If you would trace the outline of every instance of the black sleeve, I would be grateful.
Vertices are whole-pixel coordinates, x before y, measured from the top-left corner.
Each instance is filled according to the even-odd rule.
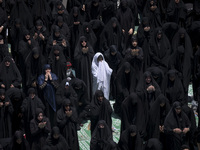
[[[30,125],[30,129],[32,137],[33,136],[37,136],[37,134],[39,134],[42,130],[42,128],[41,130],[35,122],[34,120],[35,119],[31,120]]]
[[[49,119],[47,118],[45,119],[46,123],[46,127],[45,125],[44,130],[46,133],[50,133],[51,129],[51,125]]]
[[[57,113],[57,124],[60,129],[61,129],[62,127],[63,129],[66,124],[69,118],[67,116],[63,117],[63,115],[61,111],[63,110],[61,108]]]

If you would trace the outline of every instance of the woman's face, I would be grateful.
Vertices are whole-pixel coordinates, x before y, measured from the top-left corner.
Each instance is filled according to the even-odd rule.
[[[16,28],[20,28],[21,26],[21,24],[19,23],[17,23],[15,24]]]
[[[130,69],[126,69],[125,72],[127,75],[130,71]]]
[[[116,22],[113,22],[112,25],[113,29],[114,28],[117,26]]]
[[[45,70],[45,73],[51,73],[51,68],[50,70],[49,68]]]
[[[175,0],[175,4],[176,2],[177,4],[181,1],[179,0]]]
[[[103,102],[104,97],[102,96],[101,96],[97,97],[97,98],[99,102]]]
[[[60,36],[60,32],[57,31],[54,33],[55,37],[59,37]]]
[[[70,109],[70,105],[66,105],[65,108],[66,111],[69,111]]]
[[[43,117],[43,114],[41,113],[40,112],[37,118],[39,121],[42,121]]]
[[[147,76],[145,80],[146,80],[146,83],[150,83],[151,81],[151,77],[149,76]]]
[[[161,33],[158,33],[157,36],[158,39],[161,39],[162,35]]]
[[[111,52],[112,57],[113,56],[117,54],[117,52]]]
[[[165,105],[164,101],[163,103],[160,104],[160,107],[164,107]]]
[[[99,3],[97,2],[95,2],[94,1],[93,6],[95,6],[95,7],[99,5]]]
[[[0,94],[0,99],[3,100],[5,99],[5,94]]]
[[[56,50],[54,52],[55,59],[58,60],[59,60],[59,52],[60,51]]]
[[[32,56],[36,59],[39,58],[39,54],[35,54]]]
[[[103,61],[103,57],[100,55],[97,59],[98,63],[99,62]]]
[[[176,80],[175,79],[175,76],[169,76],[169,80],[172,81]]]
[[[25,34],[25,39],[28,40],[30,39],[30,35],[28,33],[26,36]]]
[[[63,24],[63,22],[59,21],[58,24],[58,25],[60,28]]]
[[[181,108],[175,108],[176,113],[179,114],[180,114],[181,110]]]
[[[43,26],[39,25],[35,27],[38,29],[36,30],[41,30],[43,28],[41,27]]]
[[[131,133],[130,134],[131,138],[132,137],[136,136],[136,134],[137,133],[133,132]]]
[[[57,134],[53,134],[53,138],[56,139],[58,139],[60,135],[56,133]]]
[[[85,40],[84,39],[81,43],[81,44],[84,48],[87,44]]]
[[[100,123],[99,128],[103,129],[105,127],[103,126],[105,125],[101,124]]]
[[[35,98],[35,93],[30,93],[29,96],[32,100],[33,99]]]
[[[135,39],[133,42],[132,40],[132,44],[135,48],[137,45],[137,41]]]
[[[10,61],[5,61],[5,66],[8,67],[10,66]]]
[[[19,145],[20,143],[21,145],[22,141],[21,139],[17,139],[16,141]]]
[[[79,16],[78,15],[78,13],[74,12],[73,15],[75,17]]]

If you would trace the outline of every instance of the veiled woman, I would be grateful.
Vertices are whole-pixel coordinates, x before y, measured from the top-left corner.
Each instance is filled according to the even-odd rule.
[[[144,107],[141,101],[141,100],[136,93],[132,93],[122,102],[121,109],[122,107],[121,118],[121,133],[125,130],[129,128],[130,125],[135,125],[137,126],[137,130],[140,134],[141,137],[144,137],[146,133],[146,131],[147,117],[148,117],[145,113]],[[144,119],[141,119],[142,118]]]
[[[11,57],[7,56],[8,57],[5,57],[0,66],[0,84],[1,88],[5,89],[6,90],[13,87],[19,88],[21,83],[22,79],[21,75],[14,61]]]
[[[119,148],[122,150],[143,150],[143,144],[142,139],[139,132],[138,131],[137,126],[135,125],[130,125],[128,128],[121,133],[119,142],[118,143]]]
[[[173,60],[170,62],[171,66],[170,67],[175,69],[180,72],[182,76],[182,80],[184,91],[186,94],[187,96],[188,88],[191,76],[192,61],[193,57],[193,53],[191,41],[189,36],[184,28],[180,28],[176,34],[175,35],[173,39],[172,46],[174,52],[173,52],[171,60]]]
[[[69,149],[75,150],[79,150],[78,138],[77,129],[77,120],[78,118],[76,110],[72,105],[72,104],[69,99],[65,99],[64,98],[62,107],[58,110],[57,115],[57,124],[63,136],[66,140],[69,146]]]
[[[188,134],[190,130],[191,124],[187,116],[182,110],[181,103],[179,102],[174,102],[172,107],[167,116],[164,123],[164,132],[166,136],[166,145],[169,150],[181,149],[181,147],[183,144],[187,144],[189,142],[188,139]]]
[[[97,90],[95,93],[95,94],[91,103],[91,135],[92,135],[95,128],[99,120],[104,120],[107,124],[110,129],[111,129],[112,125],[111,115],[112,113],[112,109],[109,101],[104,97],[104,93],[100,90]]]
[[[147,133],[147,137],[148,139],[152,138],[156,138],[161,141],[164,147],[165,147],[165,140],[164,127],[164,123],[166,116],[167,116],[170,109],[170,105],[168,99],[162,94],[161,94],[157,97],[156,101],[152,104],[152,106],[149,111],[149,119],[147,127],[148,127]]]
[[[170,58],[171,54],[171,45],[168,39],[162,30],[162,28],[156,28],[153,35],[152,36],[149,43],[150,43],[150,50],[149,52],[151,60],[151,66],[153,66],[160,67],[165,73],[168,69],[168,62]]]
[[[102,90],[104,94],[104,97],[107,99],[109,99],[110,91],[110,82],[112,71],[112,70],[108,65],[108,64],[105,60],[103,55],[99,52],[95,54],[93,58],[92,64],[91,68],[92,66],[93,83],[93,96],[97,89],[98,90]]]
[[[32,150],[41,150],[45,144],[45,142],[51,130],[51,127],[50,122],[48,118],[44,116],[44,113],[42,109],[38,108],[36,109],[35,118],[31,120],[30,124],[30,128],[32,140]]]
[[[112,133],[110,129],[104,120],[100,120],[96,126],[94,131],[91,137],[90,146],[90,150],[114,150],[117,146],[115,142],[114,142],[112,137]]]
[[[75,50],[74,53],[74,58],[75,62],[74,65],[76,73],[77,78],[78,78],[84,81],[87,86],[87,89],[88,95],[92,100],[92,70],[91,70],[93,55],[94,57],[94,52],[92,47],[89,42],[88,42],[86,37],[82,36],[81,36],[79,40]]]

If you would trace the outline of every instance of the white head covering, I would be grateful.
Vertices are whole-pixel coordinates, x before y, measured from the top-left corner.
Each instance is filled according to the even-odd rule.
[[[95,54],[93,58],[92,65],[93,82],[93,94],[95,93],[97,89],[100,90],[102,90],[104,93],[104,97],[107,99],[109,99],[110,85],[110,80],[112,72],[112,70],[108,65],[104,58],[104,57],[102,53],[99,52]],[[99,60],[97,60],[100,55],[103,57],[103,60],[99,62],[97,61]]]

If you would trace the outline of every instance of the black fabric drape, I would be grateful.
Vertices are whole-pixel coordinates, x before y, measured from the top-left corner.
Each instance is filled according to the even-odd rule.
[[[104,95],[102,91],[101,90],[97,90],[95,93],[95,94],[91,103],[91,134],[93,134],[93,132],[99,120],[104,120],[107,124],[110,129],[112,128],[112,122],[111,118],[112,110],[111,106],[108,100],[104,98]],[[99,97],[101,96],[103,97],[103,101],[101,103],[98,99],[98,97]]]
[[[20,87],[20,86],[22,79],[21,75],[15,63],[11,58],[11,57],[8,56],[4,58],[4,59],[0,65],[0,85],[3,84],[5,85],[5,90],[9,89],[11,85],[11,84],[15,87]],[[8,61],[10,62],[10,66],[5,66],[5,62]]]
[[[0,123],[1,121],[0,126],[0,138],[11,138],[12,136],[12,117],[13,111],[14,113],[13,107],[11,103],[9,98],[7,96],[4,89],[0,89],[0,95],[1,95],[0,99],[0,103],[3,103],[3,106],[0,107]],[[5,103],[9,103],[8,105]],[[4,99],[3,97],[4,95]]]
[[[117,45],[117,48],[120,53],[122,52],[124,45],[123,47],[124,37],[122,33],[122,29],[117,19],[118,18],[112,17],[110,20],[105,26],[100,36],[100,51],[104,51],[108,50],[111,45]]]
[[[164,94],[168,99],[171,106],[172,106],[172,104],[176,101],[178,101],[182,103],[182,104],[186,103],[184,101],[184,92],[183,85],[181,81],[177,71],[175,70],[169,70],[166,75],[164,81],[163,85],[162,90]],[[170,77],[174,77],[174,81],[170,80]]]
[[[136,93],[132,93],[122,102],[121,109],[122,107],[121,118],[121,133],[127,129],[128,129],[130,125],[135,125],[137,126],[137,130],[140,134],[141,137],[144,137],[146,133],[146,122],[145,118],[149,117],[144,115],[146,115],[145,112],[144,107],[142,103],[140,98],[138,97]],[[141,119],[142,118],[144,119]]]
[[[97,124],[95,128],[91,137],[90,146],[90,150],[110,150],[115,148],[116,147],[116,143],[113,141],[112,137],[112,133],[110,129],[104,120],[100,120]],[[101,126],[99,125],[104,126],[103,128],[99,127]]]
[[[162,26],[161,15],[160,8],[158,6],[157,0],[151,0],[147,0],[143,11],[143,15],[144,17],[148,17],[149,19],[149,24],[152,29],[154,29],[158,27],[161,27]],[[156,8],[152,10],[151,8],[153,7],[157,7]],[[153,1],[153,3],[151,2]]]
[[[162,94],[161,94],[157,97],[156,101],[154,101],[149,111],[149,119],[147,127],[148,127],[148,131],[147,129],[148,135],[148,139],[153,138],[161,139],[159,138],[163,135],[160,134],[164,134],[159,130],[159,126],[161,126],[161,128],[164,124],[165,119],[168,114],[168,113],[170,109],[170,105],[168,99]],[[162,103],[162,107],[160,106]]]
[[[57,115],[57,123],[60,130],[63,136],[66,140],[69,146],[69,149],[72,150],[79,150],[78,136],[77,131],[77,120],[78,118],[76,110],[75,110],[71,104],[70,100],[69,99],[65,99],[64,98],[62,107],[58,110]],[[67,116],[66,113],[66,109],[64,108],[68,105],[70,105],[70,111],[72,111],[72,115],[71,116]]]
[[[84,81],[87,86],[88,97],[89,96],[91,100],[92,98],[92,74],[91,67],[92,61],[94,54],[93,48],[92,48],[90,44],[87,40],[86,37],[82,36],[82,38],[81,36],[74,52],[74,60],[76,61],[75,64],[74,63],[77,78],[78,78]],[[88,48],[88,52],[87,53],[83,53],[82,50],[83,47],[81,43],[83,41],[85,41],[87,43],[86,48]]]
[[[150,44],[150,49],[149,53],[151,58],[151,66],[156,66],[162,68],[162,70],[167,71],[168,67],[168,62],[170,58],[171,50],[171,45],[168,39],[164,33],[163,32],[161,28],[156,28],[154,31],[154,36],[153,34],[149,42]],[[160,39],[159,37],[158,39],[158,35],[161,35]]]
[[[11,25],[14,24],[14,20],[17,18],[19,18],[24,26],[25,26],[26,29],[31,30],[33,27],[33,19],[29,9],[23,0],[19,0],[15,1],[15,3],[11,11],[10,18]]]
[[[171,62],[172,64],[171,68],[173,68],[180,72],[182,75],[182,79],[184,90],[187,94],[188,90],[188,86],[190,81],[191,75],[191,68],[193,56],[193,53],[191,41],[189,36],[184,28],[180,28],[176,34],[175,35],[173,39],[172,47],[174,52],[172,55]],[[180,37],[183,36],[183,38]]]
[[[30,146],[28,142],[23,136],[23,135],[22,131],[19,130],[15,132],[13,137],[11,141],[9,147],[8,145],[8,150],[30,150]],[[22,142],[19,144],[16,142],[19,138]]]
[[[150,27],[150,22],[148,17],[144,17],[143,16],[142,21],[138,28],[137,35],[138,42],[138,46],[142,48],[143,52],[144,58],[143,70],[146,71],[147,68],[150,67],[150,61],[149,48],[150,50],[149,43],[151,35],[152,33],[153,35],[153,28]],[[146,30],[147,29],[149,30]]]
[[[118,143],[119,148],[122,150],[143,150],[143,144],[142,140],[140,136],[140,134],[137,129],[137,126],[133,125],[130,125],[128,128],[121,133],[120,139]],[[135,133],[137,134],[133,137],[132,138],[131,133]]]
[[[55,127],[53,127],[50,134],[47,138],[45,143],[45,147],[47,147],[47,149],[56,150],[69,150],[69,148],[68,144],[65,139],[61,134],[59,129],[56,125]],[[54,135],[58,135],[58,138],[56,139],[55,140]]]
[[[179,134],[174,132],[173,129],[178,128],[182,130],[185,128],[190,128],[191,126],[191,124],[186,114],[181,110],[180,114],[177,114],[175,110],[176,107],[181,107],[181,103],[179,102],[175,102],[172,107],[167,116],[164,123],[164,127],[166,138],[166,145],[169,150],[180,149],[181,147],[181,145],[189,143],[188,142],[188,134],[189,133],[185,134],[183,132]]]
[[[45,117],[43,112],[42,109],[38,108],[36,109],[35,118],[30,121],[30,128],[32,140],[32,148],[30,149],[35,150],[41,150],[45,144],[45,142],[51,130],[51,127],[49,119]],[[43,118],[40,122],[37,118],[41,112],[42,116],[43,114]],[[38,123],[45,123],[46,121],[46,126],[45,124],[44,128],[40,128],[38,125],[40,124]]]

